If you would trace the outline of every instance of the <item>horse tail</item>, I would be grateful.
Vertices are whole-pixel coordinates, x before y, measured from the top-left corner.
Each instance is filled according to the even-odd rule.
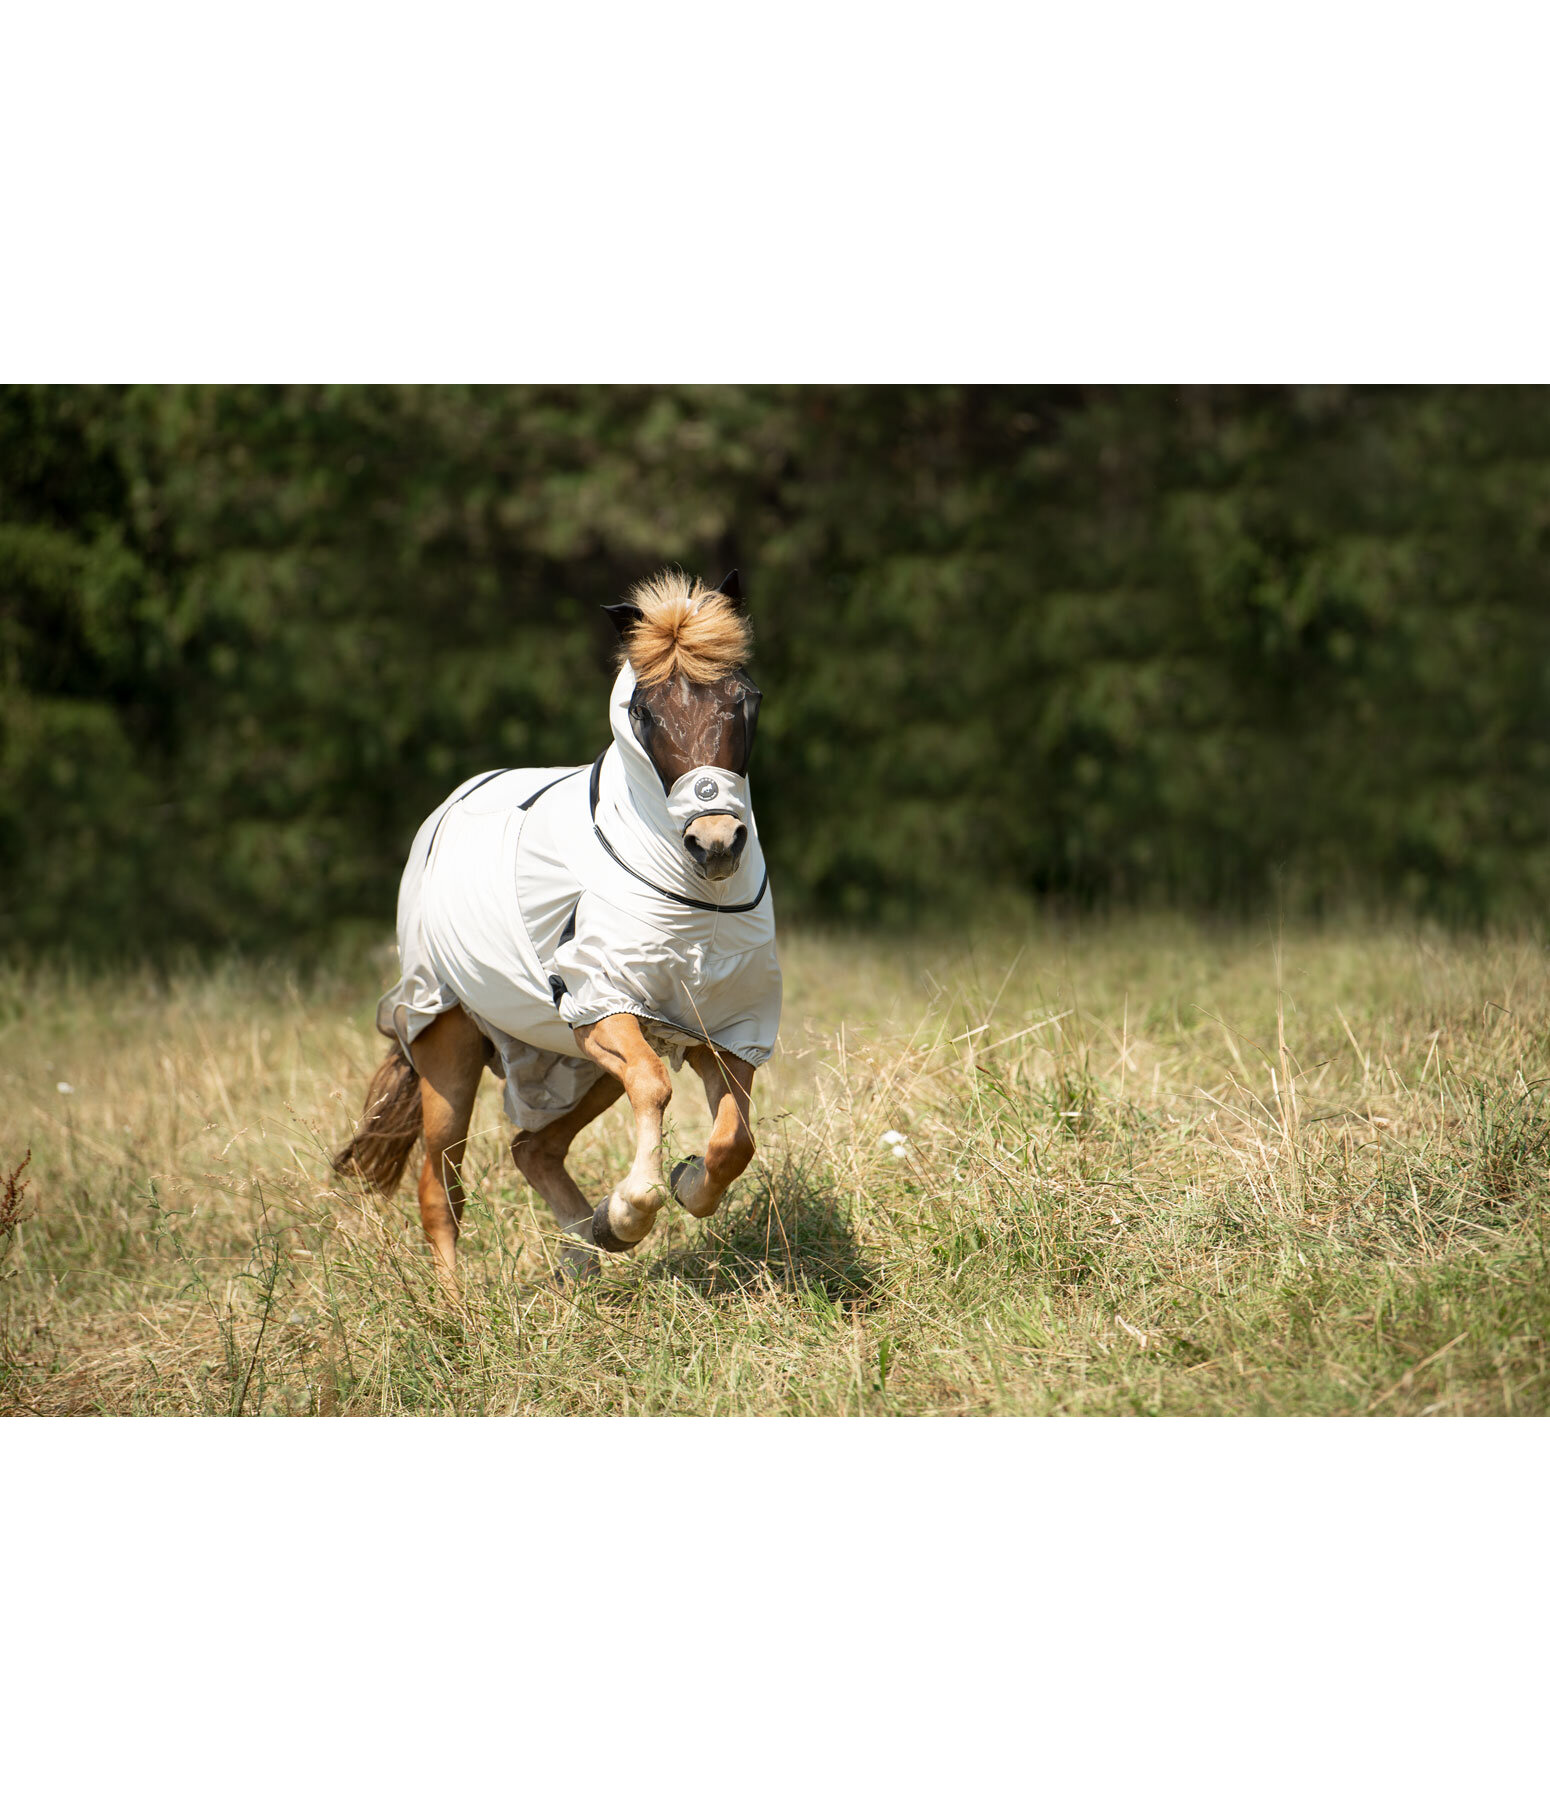
[[[400,1046],[396,1044],[371,1077],[359,1127],[352,1139],[331,1159],[334,1172],[342,1176],[358,1175],[385,1196],[395,1192],[409,1158],[423,1131],[420,1079]]]

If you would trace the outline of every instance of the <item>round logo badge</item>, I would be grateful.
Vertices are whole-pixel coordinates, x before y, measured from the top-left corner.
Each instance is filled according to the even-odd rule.
[[[719,792],[718,784],[709,776],[700,778],[696,783],[694,790],[696,797],[703,801],[708,801],[716,797]]]

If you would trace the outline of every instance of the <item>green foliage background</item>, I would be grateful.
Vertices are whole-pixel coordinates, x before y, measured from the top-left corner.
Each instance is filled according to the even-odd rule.
[[[417,821],[462,777],[492,766],[589,761],[603,742],[611,634],[597,608],[664,561],[714,576],[739,563],[759,637],[754,673],[765,691],[754,790],[783,914],[905,924],[1009,895],[1241,909],[1280,894],[1308,908],[1362,899],[1473,919],[1542,906],[1550,890],[1550,405],[1542,389],[131,388],[0,388],[0,944],[142,955],[180,946],[315,947],[390,930],[401,858]]]

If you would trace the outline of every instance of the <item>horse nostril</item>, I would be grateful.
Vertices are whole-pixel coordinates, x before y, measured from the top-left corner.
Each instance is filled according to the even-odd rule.
[[[685,830],[683,840],[685,849],[699,868],[716,879],[723,879],[736,868],[748,840],[748,833],[745,825],[737,824],[729,837],[724,833],[731,820],[718,820],[703,834],[694,822]]]

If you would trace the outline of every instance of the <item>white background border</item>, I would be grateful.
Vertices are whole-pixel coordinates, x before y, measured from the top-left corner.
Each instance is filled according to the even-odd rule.
[[[777,9],[698,4],[536,6],[279,0],[260,7],[56,0],[0,14],[6,277],[0,288],[0,338],[8,379],[531,381],[1518,381],[1550,375],[1544,214],[1550,14],[1509,4],[1085,0],[1082,5],[789,0]]]

